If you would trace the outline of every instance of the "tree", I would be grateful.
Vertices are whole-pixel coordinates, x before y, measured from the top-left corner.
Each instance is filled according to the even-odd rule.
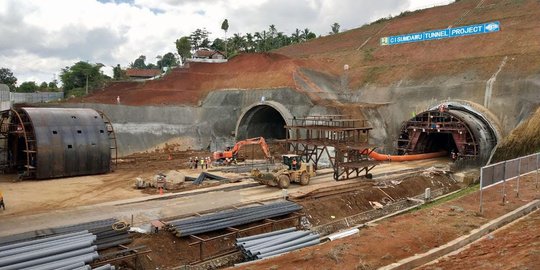
[[[41,83],[39,87],[39,91],[48,91],[48,86],[47,81],[46,83],[45,81]]]
[[[226,57],[228,55],[227,46],[227,32],[229,28],[229,26],[228,19],[226,19],[222,22],[221,29],[224,31],[225,35],[225,53]]]
[[[70,67],[66,67],[61,71],[60,78],[62,82],[64,90],[66,93],[71,90],[78,89],[84,90],[89,89],[95,89],[102,86],[105,81],[108,77],[103,74],[100,69],[105,65],[101,64],[91,64],[83,61],[79,61]]]
[[[177,50],[178,53],[183,60],[184,60],[191,57],[191,42],[189,37],[185,36],[178,39],[175,42],[175,43]]]
[[[145,63],[146,59],[146,56],[142,55],[140,55],[134,62],[130,64],[130,67],[133,68],[142,69],[146,69],[147,67]]]
[[[196,29],[189,37],[192,46],[194,50],[196,50],[203,46],[206,42],[209,46],[210,42],[208,40],[208,36],[212,33],[208,32],[205,28],[201,29]],[[207,40],[207,42],[204,41]]]
[[[13,74],[11,70],[7,68],[0,68],[0,82],[1,84],[5,84],[9,87],[11,91],[14,91],[16,88],[15,84],[16,86],[17,79]]]
[[[120,80],[126,78],[126,74],[124,70],[123,71],[121,67],[118,63],[117,66],[113,67],[113,79],[116,80]]]
[[[178,64],[178,60],[175,55],[171,52],[170,52],[162,56],[159,56],[157,63],[158,68],[162,69],[164,67],[168,67],[177,66]]]
[[[39,88],[37,84],[33,81],[22,82],[21,85],[17,88],[17,92],[30,93],[36,92]]]
[[[328,33],[330,34],[335,34],[339,33],[340,27],[340,26],[336,21],[335,23],[331,25],[331,32]]]
[[[305,28],[302,33],[302,36],[304,40],[305,41],[316,38],[316,34],[315,34],[312,32],[307,28]]]
[[[216,38],[210,46],[210,48],[214,50],[223,52],[226,51],[226,44],[224,40],[217,38]]]
[[[54,81],[49,82],[48,87],[49,91],[57,91],[58,89],[58,83],[56,79],[52,80]]]

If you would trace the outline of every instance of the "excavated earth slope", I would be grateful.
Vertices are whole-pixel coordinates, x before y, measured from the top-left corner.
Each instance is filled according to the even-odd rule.
[[[303,91],[294,78],[300,70],[314,71],[336,78],[346,75],[349,89],[353,90],[373,86],[408,86],[434,84],[441,80],[471,81],[476,80],[488,80],[498,68],[503,58],[508,57],[506,65],[499,77],[523,78],[540,73],[540,26],[540,2],[535,0],[504,1],[486,0],[461,0],[453,4],[407,13],[392,19],[384,20],[352,30],[279,49],[272,53],[240,55],[223,64],[191,63],[188,68],[176,69],[162,79],[144,82],[119,82],[76,102],[115,103],[119,94],[124,105],[146,105],[199,104],[209,91],[228,89],[268,89],[287,87]],[[500,21],[502,31],[495,33],[390,46],[379,46],[380,37],[487,22]],[[343,66],[348,64],[350,68],[344,75]]]

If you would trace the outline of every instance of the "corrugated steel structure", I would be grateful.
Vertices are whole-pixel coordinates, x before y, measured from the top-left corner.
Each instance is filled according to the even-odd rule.
[[[5,111],[2,116],[2,133],[7,139],[7,162],[6,167],[12,171],[25,172],[21,174],[26,178],[42,179],[106,173],[111,170],[111,157],[116,158],[116,140],[111,122],[103,113],[90,109],[64,108],[39,108],[23,107]]]

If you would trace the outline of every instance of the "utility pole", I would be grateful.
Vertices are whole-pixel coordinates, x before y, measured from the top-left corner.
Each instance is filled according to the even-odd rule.
[[[88,95],[88,79],[89,75],[87,73],[86,75],[86,95]]]

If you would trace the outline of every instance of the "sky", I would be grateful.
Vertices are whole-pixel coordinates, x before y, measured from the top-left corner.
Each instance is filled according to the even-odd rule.
[[[403,12],[451,3],[454,0],[0,0],[0,67],[9,68],[17,78],[19,84],[25,81],[46,82],[58,79],[62,68],[70,66],[79,61],[104,64],[103,72],[112,76],[112,67],[118,64],[125,68],[140,55],[145,55],[148,63],[156,63],[156,55],[163,55],[169,52],[176,52],[174,41],[183,36],[187,36],[198,28],[206,28],[211,34],[210,39],[225,37],[220,24],[227,18],[229,23],[228,37],[237,32],[243,34],[266,30],[273,23],[279,31],[289,35],[297,28],[302,29],[308,28],[317,35],[327,35],[333,22],[339,23],[342,31],[356,28],[378,19]]]

